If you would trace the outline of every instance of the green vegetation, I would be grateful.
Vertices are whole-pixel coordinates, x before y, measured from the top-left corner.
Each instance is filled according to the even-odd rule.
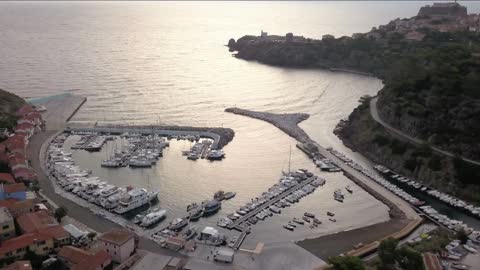
[[[362,261],[358,257],[352,256],[339,256],[335,257],[332,257],[328,259],[329,262],[332,266],[334,270],[362,270],[366,269]]]
[[[56,219],[57,219],[58,222],[61,222],[62,218],[66,216],[67,214],[67,209],[62,206],[61,206],[56,209],[55,210],[54,214]]]
[[[378,251],[379,261],[375,262],[376,268],[379,269],[383,269],[387,270],[391,269],[414,270],[423,270],[424,268],[422,257],[420,252],[416,249],[410,246],[406,245],[399,246],[399,241],[393,238],[389,238],[382,241],[379,246]]]
[[[25,101],[19,97],[13,94],[0,89],[0,128],[6,128],[10,129],[14,127],[16,123],[17,119],[15,113],[21,106],[25,104]]]
[[[401,269],[406,270],[424,270],[424,266],[422,256],[419,252],[408,246],[403,245],[405,246],[401,246],[398,250],[397,257],[397,262]]]
[[[469,238],[468,235],[465,230],[461,229],[463,230],[458,231],[456,235],[456,238],[459,239],[462,244],[466,244]]]
[[[395,239],[390,237],[389,239],[383,240],[380,244],[378,248],[378,255],[381,261],[384,266],[392,266],[395,264],[396,256],[396,251],[398,244],[398,240]]]

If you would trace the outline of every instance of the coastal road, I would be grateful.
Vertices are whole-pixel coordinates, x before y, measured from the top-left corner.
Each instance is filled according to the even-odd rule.
[[[419,146],[427,143],[426,141],[416,138],[412,137],[398,129],[395,128],[381,119],[378,112],[377,103],[377,97],[373,97],[370,102],[370,112],[373,119],[378,123],[382,125],[382,126],[401,138],[411,143]],[[434,146],[430,146],[431,149],[438,154],[454,158],[456,156],[450,152],[442,150]],[[464,161],[475,165],[480,166],[480,162],[463,157],[461,157]]]
[[[112,222],[102,217],[97,216],[87,208],[85,208],[55,193],[54,188],[48,177],[46,176],[41,167],[41,162],[42,162],[40,154],[42,145],[49,140],[49,138],[56,134],[59,131],[51,130],[35,134],[32,138],[28,146],[28,154],[31,159],[31,165],[37,174],[40,186],[44,194],[57,205],[65,207],[68,211],[68,215],[96,231],[102,233],[110,230],[114,228],[122,228],[117,224]],[[167,249],[161,248],[154,242],[146,238],[140,237],[139,248],[164,255],[171,256],[181,256],[181,254]]]

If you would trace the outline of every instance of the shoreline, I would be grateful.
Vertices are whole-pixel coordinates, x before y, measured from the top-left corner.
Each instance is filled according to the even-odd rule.
[[[325,238],[332,239],[332,243],[342,243],[342,247],[336,244],[341,249],[349,254],[356,254],[356,256],[363,256],[375,250],[378,245],[378,241],[386,237],[391,236],[402,238],[407,235],[423,221],[414,210],[405,202],[392,193],[341,162],[332,154],[309,137],[297,124],[308,118],[303,114],[279,114],[267,113],[245,110],[237,108],[228,108],[224,111],[269,122],[298,141],[297,146],[310,157],[318,155],[328,158],[336,163],[342,170],[345,176],[353,181],[376,199],[382,202],[389,208],[389,212],[391,219],[385,223],[378,223],[382,230],[377,230],[369,231],[368,239],[375,238],[374,242],[368,244],[356,250],[352,247],[359,242],[352,244],[349,237],[352,231],[362,231],[365,227],[348,231],[340,232],[335,234],[299,241],[295,243],[312,243],[312,244],[299,244],[315,255],[319,254],[316,250],[315,246],[321,246]],[[382,227],[387,225],[388,229]]]

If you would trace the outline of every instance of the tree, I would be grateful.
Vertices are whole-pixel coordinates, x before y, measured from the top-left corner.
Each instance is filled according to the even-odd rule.
[[[54,215],[58,222],[61,222],[61,219],[67,215],[67,209],[62,206],[58,207],[55,211]]]
[[[398,245],[398,240],[395,239],[391,237],[390,237],[380,242],[378,249],[378,254],[381,261],[383,265],[388,266],[386,265],[391,265],[395,264],[396,253],[396,249]]]
[[[458,231],[456,235],[456,238],[459,239],[462,244],[466,244],[466,242],[467,242],[469,238],[468,235],[464,229],[462,229]]]
[[[97,234],[94,232],[89,232],[87,236],[91,241],[95,238]]]
[[[362,261],[357,257],[353,256],[335,256],[337,257],[333,257],[329,258],[329,263],[333,265],[333,269],[336,270],[364,270],[365,268]]]
[[[399,265],[402,270],[424,270],[424,267],[422,255],[418,252],[412,248],[407,246],[403,246],[398,249],[397,254],[397,261]]]
[[[30,187],[32,191],[37,192],[40,190],[40,186],[38,182],[33,182]]]

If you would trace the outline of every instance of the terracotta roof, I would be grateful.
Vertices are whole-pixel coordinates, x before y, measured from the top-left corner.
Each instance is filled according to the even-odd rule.
[[[0,254],[5,254],[5,253],[17,250],[17,249],[27,247],[32,244],[36,241],[48,240],[52,238],[51,237],[47,235],[40,233],[29,233],[4,241],[0,247]]]
[[[423,260],[426,270],[442,270],[442,267],[439,261],[437,256],[429,252],[422,254],[423,258]]]
[[[17,181],[20,177],[21,178],[28,180],[35,180],[37,177],[33,170],[30,168],[19,167],[12,170],[12,173]]]
[[[118,245],[122,245],[123,244],[135,236],[134,235],[133,233],[125,229],[115,229],[113,230],[103,234],[98,238],[99,240],[107,242]]]
[[[21,214],[21,215],[17,217],[17,223],[20,228],[23,232],[30,233],[36,231],[42,231],[50,227],[58,225],[58,222],[51,216],[49,214],[46,210],[41,210],[36,212],[30,213]]]
[[[20,116],[25,115],[34,111],[33,107],[31,105],[25,104],[27,105],[24,105],[16,111],[17,116]]]
[[[31,267],[30,261],[17,261],[1,269],[4,270],[32,270],[32,265]]]
[[[28,123],[29,122],[25,122],[20,124],[15,127],[15,130],[26,130],[33,129],[35,127],[34,124]]]
[[[13,184],[7,185],[2,185],[3,187],[4,192],[6,193],[23,192],[21,191],[25,192],[26,190],[26,186],[22,183],[17,183]]]
[[[0,201],[0,207],[5,207],[10,208],[10,206],[18,202],[18,199],[10,198],[3,200]]]
[[[103,264],[103,268],[110,260],[110,256],[106,251],[102,250],[94,251],[95,252],[88,251],[78,248],[71,246],[63,246],[57,255],[64,260],[68,261],[72,265],[70,270],[94,270]]]
[[[14,184],[15,182],[15,181],[12,175],[8,173],[0,173],[0,181],[11,184]]]
[[[50,236],[55,239],[62,239],[70,237],[69,233],[60,225],[56,225],[56,226],[49,227],[45,229],[42,229],[41,232],[45,234]]]

